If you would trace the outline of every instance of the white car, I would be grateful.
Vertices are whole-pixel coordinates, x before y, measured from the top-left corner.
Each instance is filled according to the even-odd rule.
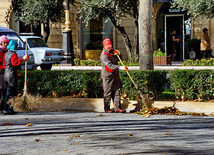
[[[0,27],[0,36],[3,35],[4,35],[10,40],[17,40],[18,46],[18,47],[16,51],[17,54],[19,58],[22,58],[25,54],[26,50],[25,49],[25,44],[18,34],[12,30],[10,29],[8,29],[4,27]],[[32,52],[33,51],[27,50],[27,55],[28,53],[29,58],[27,62],[27,69],[34,70],[38,67],[37,66],[34,62],[34,56]],[[25,62],[23,61],[18,67],[18,69],[25,69]]]
[[[65,51],[63,49],[53,48],[49,48],[46,43],[45,43],[41,37],[35,36],[20,36],[25,43],[27,37],[28,44],[28,48],[33,52],[35,60],[35,64],[36,64],[41,67],[42,70],[49,70],[52,68],[52,64],[60,64],[64,59],[65,61],[64,55]]]

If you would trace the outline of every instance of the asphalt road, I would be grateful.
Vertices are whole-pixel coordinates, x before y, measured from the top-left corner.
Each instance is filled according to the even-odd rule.
[[[214,124],[213,117],[180,116],[158,115],[151,116],[147,118],[136,114],[119,114],[115,113],[109,114],[104,113],[82,112],[36,112],[34,113],[19,113],[16,115],[6,115],[0,114],[0,154],[27,155],[82,155],[110,155],[114,154],[121,155],[138,155],[143,154],[147,155],[159,154],[157,155],[174,154],[186,154],[184,155],[194,154],[198,155],[205,154],[214,154]],[[5,123],[11,123],[11,125],[2,125]],[[31,122],[33,126],[29,126]]]

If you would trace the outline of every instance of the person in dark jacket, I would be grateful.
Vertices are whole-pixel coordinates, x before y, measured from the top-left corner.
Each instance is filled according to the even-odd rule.
[[[6,93],[6,85],[4,79],[4,74],[5,68],[4,70],[3,62],[4,56],[7,51],[7,48],[9,41],[5,35],[2,35],[0,38],[0,109],[1,111],[3,106]]]
[[[122,86],[119,74],[119,70],[118,61],[117,55],[120,55],[120,52],[113,49],[111,40],[108,38],[107,38],[103,40],[103,51],[100,56],[102,68],[101,72],[101,76],[104,93],[104,109],[106,113],[116,112],[123,113],[127,111],[121,109],[120,94],[120,90]],[[114,105],[114,111],[110,110],[110,104],[112,98]],[[128,71],[128,69],[129,68],[125,67],[125,70]]]
[[[16,112],[9,106],[11,105],[7,103],[10,98],[11,97],[15,97],[17,94],[17,66],[21,64],[22,61],[27,60],[29,56],[25,55],[25,56],[19,59],[18,58],[18,54],[17,56],[16,50],[18,45],[16,40],[11,40],[9,43],[8,47],[7,45],[8,52],[5,53],[5,55],[4,59],[3,64],[5,68],[4,80],[5,80],[7,87],[6,96],[5,98],[3,110],[2,109],[3,114],[16,114]]]
[[[179,47],[180,37],[176,34],[176,30],[173,30],[172,33],[172,37],[173,45],[172,43],[173,47],[172,60],[175,60],[176,56],[179,52]]]

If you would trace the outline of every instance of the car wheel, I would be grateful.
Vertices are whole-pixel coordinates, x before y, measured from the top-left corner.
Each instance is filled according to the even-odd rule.
[[[51,70],[52,66],[52,64],[47,64],[45,65],[40,65],[40,68],[43,70]]]

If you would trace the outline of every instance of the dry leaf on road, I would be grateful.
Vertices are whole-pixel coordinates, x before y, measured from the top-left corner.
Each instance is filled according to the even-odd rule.
[[[14,125],[11,123],[3,123],[2,125],[6,126],[9,125]]]
[[[32,123],[28,123],[30,124],[26,124],[25,126],[32,126]]]

